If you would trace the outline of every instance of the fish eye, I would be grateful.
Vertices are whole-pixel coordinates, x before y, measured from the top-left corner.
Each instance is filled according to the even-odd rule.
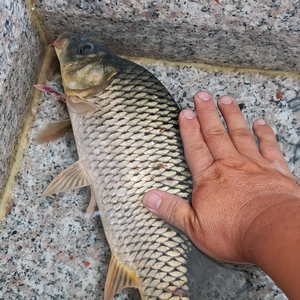
[[[87,55],[92,53],[93,49],[93,45],[88,43],[86,44],[84,44],[78,47],[76,51],[77,53],[77,55]]]

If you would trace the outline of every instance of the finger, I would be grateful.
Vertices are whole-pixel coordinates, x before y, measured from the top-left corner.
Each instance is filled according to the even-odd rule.
[[[272,163],[272,166],[285,175],[294,177],[289,169],[287,164],[281,151],[278,143],[276,140],[275,135],[271,127],[262,119],[257,119],[253,124],[253,130],[259,140],[258,142],[259,146],[259,150],[262,156],[266,159]]]
[[[212,155],[215,160],[231,157],[237,157],[238,153],[230,139],[222,123],[215,105],[210,94],[206,92],[202,91],[194,95],[194,100],[202,134],[205,141]]]
[[[146,193],[143,198],[143,203],[146,208],[162,219],[176,227],[185,232],[189,232],[186,227],[191,223],[186,221],[190,219],[189,216],[194,215],[194,211],[190,204],[186,201],[180,197],[161,191],[157,190],[153,190]]]
[[[214,160],[206,144],[203,139],[200,129],[200,125],[194,113],[190,110],[185,110],[180,113],[179,118],[180,130],[182,138],[184,148],[185,156],[187,163],[193,176],[196,177],[209,167],[214,161]]]
[[[223,116],[226,123],[228,129],[228,133],[230,137],[232,142],[239,153],[246,156],[250,158],[261,159],[261,156],[256,145],[255,138],[248,127],[246,121],[243,116],[241,111],[235,100],[231,96],[226,95],[219,98],[218,101],[218,106]]]

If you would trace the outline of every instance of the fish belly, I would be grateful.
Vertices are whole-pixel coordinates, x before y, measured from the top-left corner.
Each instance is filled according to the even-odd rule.
[[[79,155],[82,159],[93,181],[92,188],[99,208],[105,232],[113,255],[137,276],[140,292],[142,299],[190,299],[191,293],[188,272],[188,259],[193,245],[185,235],[144,208],[142,201],[143,194],[151,189],[158,189],[178,195],[188,200],[192,190],[192,178],[185,160],[178,125],[178,118],[179,110],[176,104],[164,86],[149,72],[140,66],[125,60],[120,71],[110,85],[103,91],[90,100],[99,107],[95,112],[83,116],[70,113]]]

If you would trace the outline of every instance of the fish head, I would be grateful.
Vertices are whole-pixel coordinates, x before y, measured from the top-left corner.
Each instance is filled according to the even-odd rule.
[[[74,34],[64,33],[55,41],[52,44],[55,48],[59,60],[64,88],[67,95],[75,95],[84,98],[84,97],[101,91],[109,84],[111,79],[117,72],[122,59],[96,44],[91,42],[87,39]]]

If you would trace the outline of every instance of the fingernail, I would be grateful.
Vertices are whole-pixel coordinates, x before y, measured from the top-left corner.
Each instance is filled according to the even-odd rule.
[[[195,95],[198,99],[206,101],[210,100],[210,95],[209,93],[204,91],[201,91],[199,92]]]
[[[153,210],[157,210],[160,206],[162,201],[161,197],[154,193],[151,193],[148,197],[144,202],[144,205],[148,208]]]
[[[193,119],[195,115],[194,115],[193,111],[189,110],[190,109],[186,109],[182,111],[183,116],[187,119]]]
[[[267,123],[262,119],[257,119],[256,121],[258,125],[264,125]]]
[[[232,103],[232,98],[231,97],[226,95],[226,96],[221,97],[221,103],[228,105]]]

